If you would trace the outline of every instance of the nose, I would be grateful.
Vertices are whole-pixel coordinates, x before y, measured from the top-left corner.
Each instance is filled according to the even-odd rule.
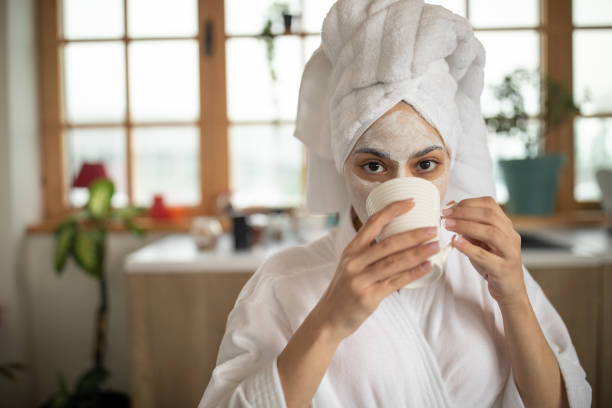
[[[400,163],[400,165],[398,165],[394,175],[393,174],[392,178],[409,177],[412,177],[413,175],[409,167],[406,163]]]

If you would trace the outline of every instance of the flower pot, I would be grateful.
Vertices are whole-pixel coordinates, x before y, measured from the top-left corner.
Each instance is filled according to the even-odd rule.
[[[539,215],[552,213],[555,207],[559,172],[566,159],[561,155],[544,155],[537,158],[516,160],[501,160],[500,164],[509,194],[507,208],[510,213]]]

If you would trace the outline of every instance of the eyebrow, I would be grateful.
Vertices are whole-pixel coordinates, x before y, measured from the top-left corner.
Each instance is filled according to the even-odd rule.
[[[386,159],[390,159],[390,154],[386,152],[382,152],[378,150],[371,148],[361,148],[357,150],[356,149],[355,153],[365,153],[374,155],[378,157]],[[410,156],[410,160],[411,159],[425,155],[435,150],[444,150],[443,146],[436,145],[432,145],[417,152]]]

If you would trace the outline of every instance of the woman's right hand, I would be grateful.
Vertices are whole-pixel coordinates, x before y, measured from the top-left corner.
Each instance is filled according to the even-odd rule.
[[[377,243],[375,239],[392,219],[412,209],[415,205],[411,199],[392,203],[370,217],[343,251],[335,274],[329,286],[313,310],[320,324],[327,328],[333,337],[340,341],[353,333],[376,309],[381,301],[394,291],[427,274],[433,268],[427,259],[439,251],[439,245],[437,241],[426,243],[437,235],[437,227],[429,227],[416,229],[391,236]]]

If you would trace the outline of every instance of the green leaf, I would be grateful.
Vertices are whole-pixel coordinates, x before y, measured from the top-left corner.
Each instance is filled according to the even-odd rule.
[[[123,220],[130,219],[136,216],[142,215],[146,213],[147,209],[143,207],[127,207],[125,208],[121,208],[114,211],[114,217]]]
[[[109,214],[111,207],[111,201],[114,191],[114,185],[112,181],[105,179],[95,180],[90,186],[89,191],[90,196],[87,207],[90,213],[94,218],[103,218]]]
[[[76,222],[72,221],[68,221],[60,225],[57,229],[55,233],[55,269],[57,274],[61,274],[65,265],[67,259],[73,247],[74,239],[78,228]]]
[[[130,220],[126,219],[123,223],[126,228],[127,228],[134,233],[139,236],[143,236],[144,234],[144,230],[136,225]]]
[[[101,272],[103,261],[104,231],[100,229],[91,230],[79,229],[75,236],[73,251],[72,251],[76,260],[80,267],[93,276],[98,277]]]
[[[94,367],[86,372],[81,376],[77,382],[75,394],[80,395],[85,395],[93,393],[98,390],[100,386],[103,382],[107,380],[109,376],[109,372],[105,368],[101,367]]]

